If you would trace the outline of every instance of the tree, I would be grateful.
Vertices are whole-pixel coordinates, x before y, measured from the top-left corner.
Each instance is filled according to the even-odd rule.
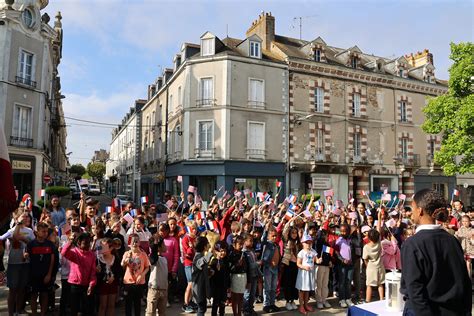
[[[86,173],[86,171],[85,167],[81,164],[75,164],[71,166],[70,171],[71,174],[76,174],[77,176],[81,176]]]
[[[441,133],[442,137],[441,148],[435,153],[434,161],[443,168],[444,173],[447,175],[470,173],[474,173],[474,96],[473,92],[474,64],[474,44],[470,42],[467,43],[451,44],[451,54],[449,58],[453,60],[453,64],[449,70],[450,76],[448,86],[448,92],[443,95],[430,99],[428,104],[423,110],[427,120],[423,123],[422,128],[426,133],[435,134]]]
[[[102,182],[103,178],[105,174],[106,169],[105,164],[104,164],[100,162],[95,162],[93,163],[89,163],[87,169],[88,174],[93,178],[100,182]]]

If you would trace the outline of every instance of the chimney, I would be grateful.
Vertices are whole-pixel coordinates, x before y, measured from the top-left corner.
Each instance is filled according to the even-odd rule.
[[[432,53],[430,53],[428,49],[424,49],[423,52],[418,52],[415,54],[411,53],[411,54],[405,56],[409,64],[413,67],[417,67],[422,66],[429,63],[430,64],[434,65],[433,61],[433,57]]]
[[[263,49],[270,50],[271,44],[275,37],[275,18],[269,13],[262,12],[259,16],[258,19],[253,22],[251,27],[246,31],[246,38],[254,34],[258,35],[262,39],[263,43]]]
[[[158,92],[161,88],[163,84],[163,79],[162,77],[158,77],[155,83],[156,85],[156,91]]]
[[[149,100],[155,95],[156,91],[156,85],[152,84],[148,85],[148,100]]]

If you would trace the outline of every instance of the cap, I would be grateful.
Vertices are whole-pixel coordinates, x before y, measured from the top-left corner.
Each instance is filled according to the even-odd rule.
[[[361,232],[364,233],[369,232],[371,229],[369,226],[365,225],[361,227]]]
[[[304,232],[302,237],[301,240],[302,243],[309,241],[313,242],[311,241],[313,241],[312,237],[308,234],[306,233],[308,232]]]

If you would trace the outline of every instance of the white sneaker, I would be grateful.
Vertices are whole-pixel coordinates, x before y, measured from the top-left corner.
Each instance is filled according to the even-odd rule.
[[[168,301],[167,304],[167,306],[165,307],[170,308],[171,306],[171,305]]]
[[[324,307],[327,308],[331,308],[332,307],[331,304],[326,301],[324,302],[323,303]]]
[[[345,300],[340,300],[339,303],[340,307],[345,308],[347,308],[348,307]]]
[[[319,302],[317,304],[317,308],[319,309],[323,309],[324,308],[323,303]]]
[[[350,300],[352,299],[346,299],[346,302],[347,306],[353,306],[354,305],[352,301]]]
[[[290,303],[292,304],[292,308],[293,310],[297,310],[298,308],[296,304],[295,303],[295,302]]]
[[[294,310],[293,309],[293,307],[291,303],[289,302],[287,302],[285,306],[288,311]]]

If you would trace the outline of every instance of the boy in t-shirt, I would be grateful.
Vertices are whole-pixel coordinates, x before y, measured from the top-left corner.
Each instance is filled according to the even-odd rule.
[[[38,293],[40,298],[41,312],[42,316],[46,314],[48,301],[48,293],[51,289],[55,279],[55,277],[52,273],[55,259],[54,253],[55,249],[55,245],[47,239],[49,226],[45,223],[41,222],[37,224],[36,233],[36,239],[28,243],[25,258],[30,258],[30,284],[32,288],[31,299],[31,306],[33,314],[35,315],[37,311],[37,305]]]

